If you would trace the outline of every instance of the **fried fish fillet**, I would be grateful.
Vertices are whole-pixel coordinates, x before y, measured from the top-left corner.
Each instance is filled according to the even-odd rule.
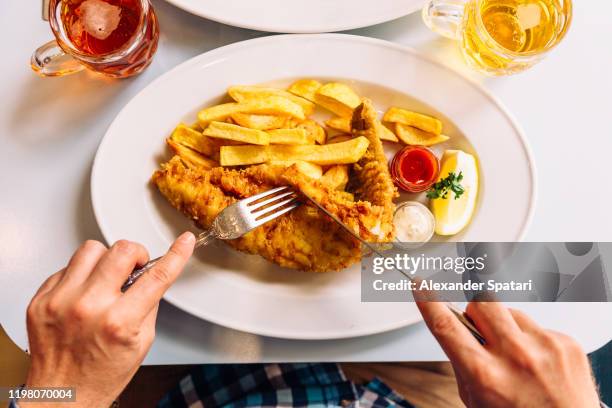
[[[362,103],[354,111],[351,123],[353,137],[364,136],[371,142],[363,158],[354,164],[351,172],[349,189],[355,194],[356,199],[367,201],[382,208],[382,214],[380,220],[380,241],[385,242],[391,241],[394,237],[393,217],[395,209],[393,199],[397,197],[398,193],[390,175],[380,136],[384,132],[382,123],[378,120],[376,111],[368,99],[364,99]]]
[[[365,126],[359,132],[370,139],[371,147],[366,154],[370,158],[355,165],[353,172],[362,185],[356,190],[361,197],[360,201],[352,201],[346,192],[333,190],[320,182],[300,173],[296,166],[287,167],[264,164],[240,170],[235,170],[219,167],[207,169],[191,166],[176,155],[153,174],[152,181],[173,206],[192,219],[201,227],[209,227],[216,216],[226,207],[239,200],[278,186],[288,185],[307,194],[336,216],[363,238],[369,241],[388,241],[393,238],[393,226],[392,222],[394,189],[387,169],[380,142],[373,131],[368,132],[369,121],[365,117]],[[341,270],[361,259],[361,250],[359,242],[318,209],[305,201],[300,207],[248,233],[243,237],[226,242],[234,248],[248,253],[257,254],[272,262],[284,267],[317,272]],[[384,160],[380,166],[371,166],[370,161]],[[391,184],[383,183],[386,176]],[[386,190],[390,184],[392,191]],[[370,185],[374,190],[368,191]]]

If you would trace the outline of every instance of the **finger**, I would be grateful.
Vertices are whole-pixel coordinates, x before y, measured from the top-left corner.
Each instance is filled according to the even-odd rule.
[[[452,363],[468,367],[478,360],[476,356],[484,354],[485,350],[480,344],[447,307],[446,303],[440,302],[418,300],[416,303],[429,329],[436,339]]]
[[[124,308],[125,313],[132,316],[132,318],[141,321],[146,317],[153,308],[157,306],[164,293],[176,279],[182,271],[193,251],[196,239],[194,235],[190,232],[186,232],[177,238],[166,254],[123,295],[120,302],[120,307]]]
[[[521,332],[513,317],[507,308],[498,302],[484,302],[470,302],[466,309],[466,313],[472,320],[474,324],[484,337],[488,345],[493,345],[498,344],[506,338],[516,333]]]
[[[114,243],[111,247],[101,258],[92,272],[89,280],[91,287],[95,287],[96,291],[102,288],[106,288],[120,294],[120,289],[130,273],[139,265],[143,265],[150,259],[147,250],[141,245],[137,243],[125,240],[121,240]]]
[[[65,287],[71,287],[79,286],[85,282],[92,272],[95,267],[107,251],[107,249],[105,245],[98,241],[92,240],[87,240],[79,247],[70,260],[66,269],[65,277],[61,280],[61,285]]]
[[[65,272],[65,268],[48,277],[39,288],[33,297],[34,300],[40,298],[48,293],[53,290],[56,286],[62,279]]]
[[[536,322],[523,312],[515,309],[509,308],[510,313],[521,330],[526,333],[530,333],[534,334],[542,331],[542,329]]]

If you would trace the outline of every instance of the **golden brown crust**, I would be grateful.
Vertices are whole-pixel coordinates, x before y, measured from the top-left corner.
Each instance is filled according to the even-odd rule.
[[[152,180],[173,206],[195,221],[200,227],[208,227],[220,211],[238,200],[281,185],[290,185],[305,191],[348,225],[367,238],[376,238],[369,230],[377,224],[381,209],[366,202],[354,202],[347,200],[346,194],[332,190],[300,173],[295,167],[287,168],[267,165],[253,166],[243,170],[229,170],[219,167],[209,170],[194,168],[187,168],[176,155],[153,175]],[[297,209],[270,222],[238,239],[227,242],[234,248],[261,256],[284,267],[319,272],[343,269],[361,259],[360,244],[327,216],[311,205],[302,205]]]
[[[386,242],[391,241],[394,237],[393,217],[395,209],[393,199],[398,196],[397,190],[393,182],[388,168],[387,161],[379,134],[383,131],[380,127],[384,126],[378,121],[376,111],[368,99],[364,99],[362,104],[355,110],[352,121],[352,130],[353,136],[364,136],[371,142],[364,156],[353,167],[351,178],[351,188],[357,199],[367,201],[383,208],[381,217],[380,240]]]
[[[239,200],[278,186],[288,185],[307,194],[367,241],[391,241],[394,232],[392,221],[396,191],[389,174],[381,143],[376,132],[378,123],[374,110],[367,100],[356,114],[364,126],[359,130],[354,129],[354,134],[365,135],[370,141],[370,146],[364,157],[352,167],[353,191],[359,201],[353,201],[346,192],[334,190],[300,172],[296,166],[286,167],[262,164],[239,170],[217,167],[210,169],[188,166],[176,155],[152,175],[152,180],[171,204],[202,227],[209,227],[216,216],[226,207]],[[343,269],[361,259],[360,243],[320,210],[303,199],[304,205],[250,232],[239,239],[228,241],[229,245],[239,250],[261,256],[284,267],[319,272]]]

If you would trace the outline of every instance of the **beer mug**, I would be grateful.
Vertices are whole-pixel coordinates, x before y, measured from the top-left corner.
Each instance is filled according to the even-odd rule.
[[[495,76],[512,74],[525,70],[538,62],[563,39],[571,22],[572,12],[572,4],[570,0],[430,0],[423,9],[422,14],[425,24],[437,33],[460,42],[465,59],[470,66],[486,74]]]
[[[39,47],[31,57],[31,68],[41,76],[59,76],[74,73],[86,68],[111,77],[122,78],[140,73],[150,64],[157,47],[159,31],[156,15],[149,0],[47,0],[43,2],[43,19],[47,16],[55,39]]]

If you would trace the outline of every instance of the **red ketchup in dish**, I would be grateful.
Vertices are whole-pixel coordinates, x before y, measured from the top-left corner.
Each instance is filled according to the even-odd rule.
[[[395,184],[400,188],[409,192],[422,192],[428,189],[436,181],[439,171],[439,161],[430,149],[420,146],[406,146],[395,155],[390,165],[390,171]]]

